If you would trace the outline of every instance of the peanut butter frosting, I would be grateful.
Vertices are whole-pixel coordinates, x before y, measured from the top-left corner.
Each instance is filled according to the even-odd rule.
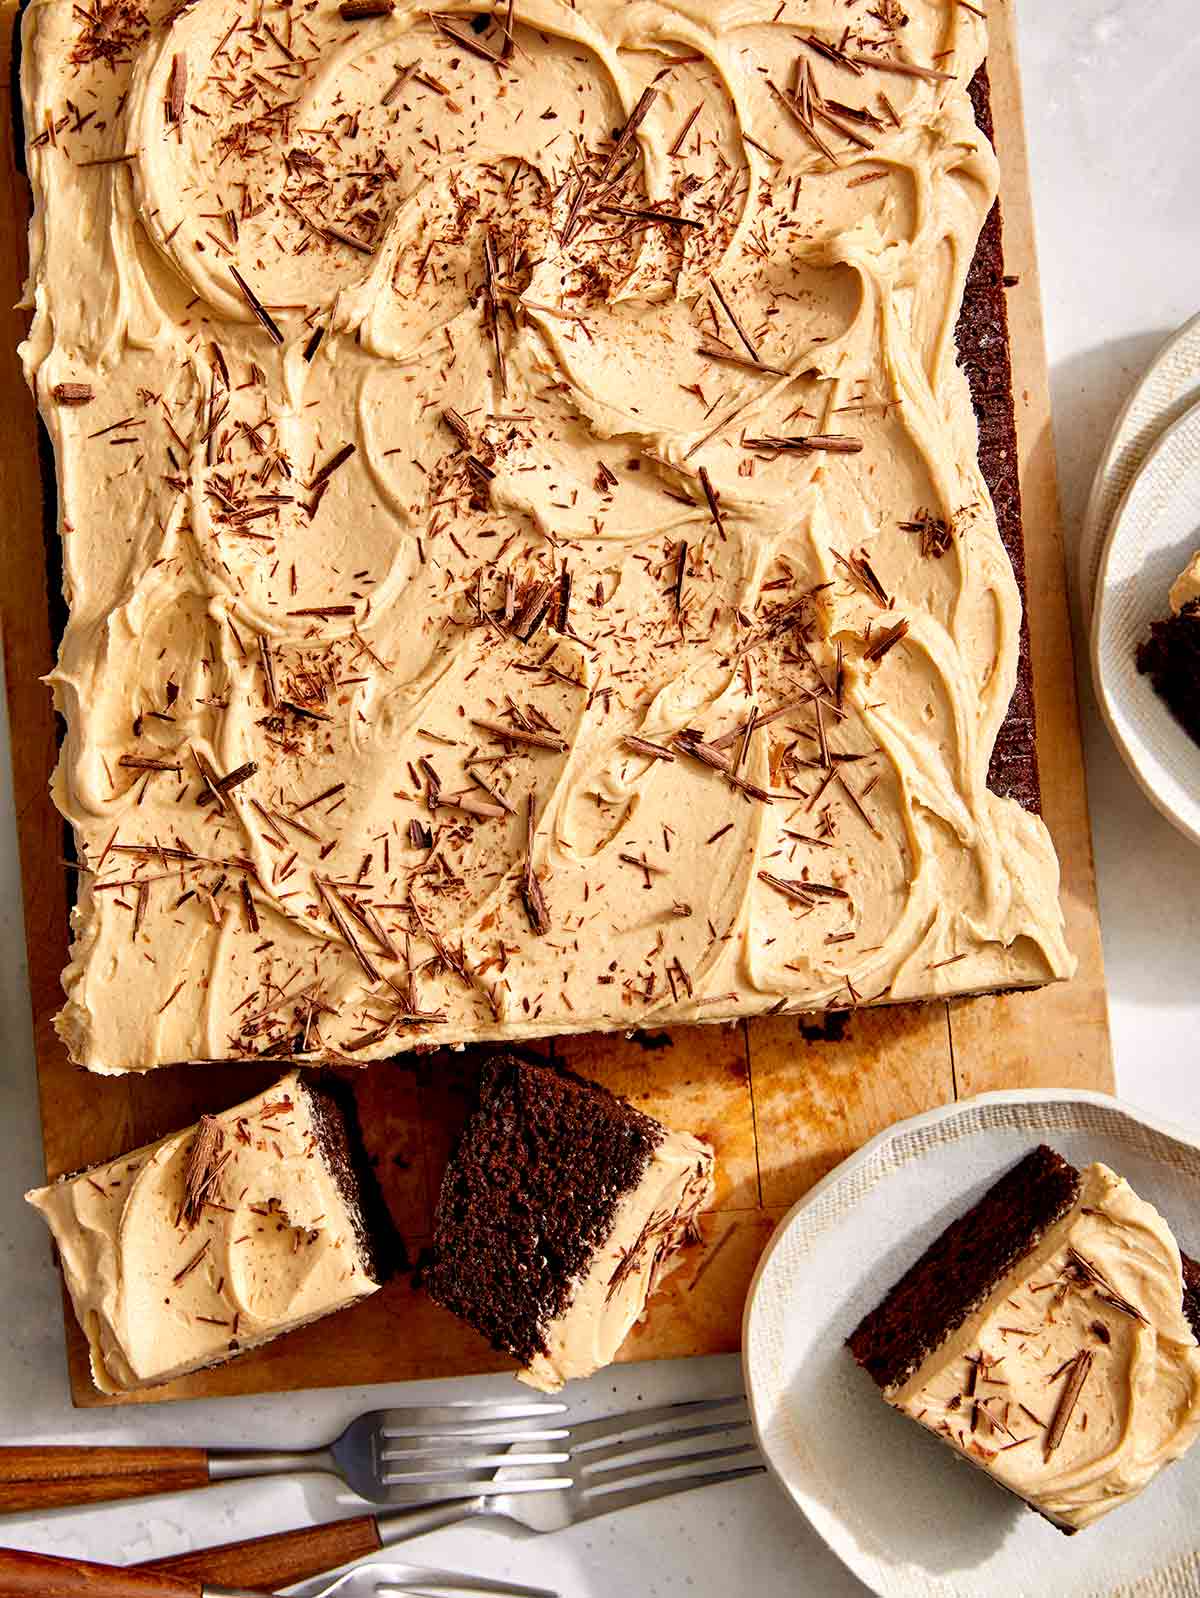
[[[378,1289],[363,1257],[357,1217],[326,1159],[310,1095],[293,1073],[242,1105],[94,1169],[25,1195],[50,1226],[78,1320],[87,1336],[94,1382],[106,1394],[152,1386],[236,1355],[370,1295]]]
[[[646,1311],[648,1299],[679,1262],[681,1245],[698,1233],[697,1216],[711,1201],[714,1185],[712,1148],[689,1134],[666,1132],[650,1159],[640,1182],[617,1203],[609,1236],[597,1250],[586,1272],[573,1286],[565,1311],[543,1330],[545,1348],[519,1374],[518,1380],[546,1392],[558,1391],[568,1380],[587,1377],[612,1362],[629,1332]]]
[[[1200,598],[1200,551],[1189,562],[1174,583],[1170,591],[1170,604],[1172,612],[1177,615],[1190,603]]]
[[[1183,1311],[1183,1276],[1179,1248],[1164,1218],[1108,1168],[1096,1163],[1083,1172],[1078,1200],[966,1321],[902,1384],[885,1392],[888,1402],[924,1425],[1045,1515],[1070,1530],[1082,1529],[1141,1491],[1164,1465],[1182,1456],[1200,1434],[1200,1350]]]
[[[31,0],[24,21],[23,89],[34,196],[26,369],[54,443],[69,620],[51,684],[68,729],[52,787],[83,861],[60,1029],[76,1061],[104,1072],[266,1052],[365,1061],[412,1047],[880,1003],[1042,983],[1070,975],[1054,850],[1042,820],[987,789],[988,761],[1017,677],[1020,599],[977,459],[977,425],[953,338],[966,274],[998,180],[966,92],[987,47],[984,23],[955,1],[527,0],[491,11],[362,0],[260,3]]]

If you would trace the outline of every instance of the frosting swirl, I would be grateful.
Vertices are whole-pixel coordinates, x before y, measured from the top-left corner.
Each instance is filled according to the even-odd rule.
[[[354,23],[332,5],[270,5],[252,20],[230,0],[147,10],[125,0],[84,16],[66,0],[32,0],[25,21],[24,88],[35,194],[26,367],[55,442],[70,619],[51,683],[68,728],[53,787],[86,858],[60,1027],[76,1060],[101,1071],[273,1050],[363,1061],[412,1046],[882,1002],[1037,983],[1070,974],[1053,848],[1042,821],[987,791],[988,760],[1015,683],[1021,606],[977,460],[976,424],[953,342],[964,277],[996,190],[996,164],[964,92],[986,45],[979,19],[950,0],[888,6],[816,0],[799,31],[769,4],[534,0],[519,7],[510,46],[501,21],[456,5],[434,17],[410,5]]]

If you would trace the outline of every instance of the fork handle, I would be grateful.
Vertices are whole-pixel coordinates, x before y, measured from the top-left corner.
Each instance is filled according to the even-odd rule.
[[[208,1454],[203,1450],[184,1448],[68,1446],[0,1447],[0,1513],[42,1510],[65,1506],[114,1501],[205,1486],[210,1482]]]
[[[177,1578],[155,1572],[102,1565],[80,1560],[54,1557],[12,1549],[0,1549],[0,1593],[5,1598],[203,1598],[203,1589],[199,1581]]]
[[[383,1545],[375,1515],[365,1515],[339,1521],[195,1550],[174,1557],[147,1561],[135,1568],[208,1583],[242,1583],[270,1590],[297,1582],[378,1552]]]
[[[403,1541],[471,1517],[480,1511],[479,1498],[447,1504],[388,1513],[382,1517],[365,1515],[238,1542],[209,1547],[171,1558],[146,1561],[140,1568],[212,1583],[245,1583],[269,1589],[283,1587],[331,1571]]]

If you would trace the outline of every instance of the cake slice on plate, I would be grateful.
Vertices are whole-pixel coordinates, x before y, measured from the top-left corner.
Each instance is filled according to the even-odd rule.
[[[87,1336],[95,1385],[106,1394],[152,1386],[225,1360],[371,1295],[382,1285],[397,1240],[359,1143],[351,1096],[293,1072],[255,1098],[155,1143],[26,1195],[50,1226],[77,1316]]]
[[[847,1340],[851,1352],[878,1384],[886,1401],[933,1433],[1065,1532],[1076,1532],[1140,1493],[1163,1466],[1185,1454],[1200,1430],[1200,1266],[1183,1256],[1165,1220],[1120,1177],[1099,1163],[1080,1171],[1042,1145],[1028,1154],[934,1242]]]
[[[432,1296],[521,1363],[520,1380],[545,1391],[556,1391],[570,1378],[586,1376],[610,1363],[685,1242],[698,1238],[697,1217],[713,1194],[713,1150],[685,1132],[673,1132],[602,1087],[561,1069],[500,1056],[485,1067],[478,1109],[469,1122],[443,1178],[435,1222],[435,1259],[428,1282]]]

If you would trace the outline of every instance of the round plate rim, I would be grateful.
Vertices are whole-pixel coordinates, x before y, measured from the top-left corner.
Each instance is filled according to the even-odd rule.
[[[895,1137],[945,1122],[982,1105],[1000,1106],[1072,1104],[1093,1105],[1116,1111],[1143,1129],[1171,1139],[1200,1152],[1200,1135],[1156,1114],[1145,1111],[1114,1095],[1094,1089],[1024,1089],[992,1090],[923,1111],[883,1129],[824,1176],[792,1205],[774,1230],[758,1262],[748,1290],[741,1327],[741,1359],[744,1387],[755,1441],[772,1477],[805,1519],[814,1534],[862,1584],[883,1598],[891,1598],[887,1589],[874,1585],[810,1517],[804,1504],[775,1461],[767,1444],[767,1430],[751,1370],[750,1349],[755,1309],[764,1273],[787,1231],[827,1190],[851,1176]]]
[[[1092,608],[1089,653],[1092,679],[1098,705],[1107,729],[1129,771],[1149,801],[1176,829],[1194,843],[1200,846],[1200,826],[1193,826],[1157,790],[1143,771],[1141,761],[1120,730],[1115,696],[1111,694],[1101,663],[1100,651],[1108,568],[1126,516],[1136,493],[1144,488],[1149,477],[1158,467],[1159,459],[1183,434],[1200,429],[1200,404],[1199,400],[1159,436],[1122,498],[1101,549]],[[1163,704],[1162,715],[1170,717],[1170,711]]]
[[[1117,456],[1122,446],[1131,414],[1152,383],[1159,369],[1177,350],[1195,338],[1198,344],[1197,363],[1200,368],[1200,311],[1168,335],[1158,349],[1121,407],[1108,435],[1092,481],[1081,524],[1077,563],[1081,603],[1085,620],[1094,617],[1108,535],[1118,516],[1125,496],[1114,508],[1108,528],[1100,527],[1102,506]],[[1135,477],[1142,469],[1160,438],[1160,433],[1136,468]]]

